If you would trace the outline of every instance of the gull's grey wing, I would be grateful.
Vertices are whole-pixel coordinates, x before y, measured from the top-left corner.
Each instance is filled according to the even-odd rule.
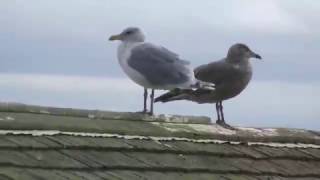
[[[225,82],[234,78],[236,73],[235,68],[233,68],[230,64],[225,62],[225,59],[222,59],[222,60],[203,65],[200,66],[194,69],[194,73],[196,78],[202,81],[203,81],[215,84],[217,86],[223,82]]]
[[[178,55],[170,51],[163,47],[158,47],[148,43],[144,43],[137,46],[132,49],[131,54],[128,60],[128,65],[137,71],[145,77],[151,84],[156,85],[180,84],[188,81],[190,77],[190,70],[188,66],[190,62],[179,59]]]

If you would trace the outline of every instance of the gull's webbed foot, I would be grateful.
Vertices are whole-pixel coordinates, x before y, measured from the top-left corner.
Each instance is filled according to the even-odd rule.
[[[148,114],[149,113],[147,109],[144,110],[135,112],[135,113],[144,114]]]
[[[152,112],[148,112],[145,114],[152,116],[155,114]]]
[[[227,129],[234,130],[235,130],[237,129],[233,127],[225,122],[226,121],[221,120],[217,120],[216,123],[217,124]]]

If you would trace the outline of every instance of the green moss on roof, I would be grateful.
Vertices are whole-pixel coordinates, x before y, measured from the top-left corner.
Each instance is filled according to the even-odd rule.
[[[14,103],[0,103],[0,128],[8,130],[56,130],[76,132],[111,133],[130,135],[157,136],[172,137],[183,137],[199,139],[210,138],[231,141],[240,141],[244,142],[251,141],[268,142],[305,143],[320,144],[319,134],[311,131],[296,129],[274,128],[267,128],[263,129],[255,128],[239,128],[236,130],[231,130],[223,128],[215,124],[210,124],[210,119],[206,117],[186,116],[180,116],[176,115],[168,116],[164,115],[154,116],[148,116],[137,113],[118,112],[64,108],[34,106]]]
[[[274,179],[278,180],[293,179],[297,180],[304,179],[308,180],[320,178],[320,150],[318,133],[305,130],[269,128],[265,129],[251,128],[239,128],[235,131],[225,129],[210,123],[203,117],[164,116],[152,117],[144,116],[139,120],[140,114],[103,111],[80,110],[34,106],[19,104],[0,103],[0,179],[21,179],[25,180],[42,179],[88,179],[92,180],[99,179],[176,179],[226,179],[237,180]]]

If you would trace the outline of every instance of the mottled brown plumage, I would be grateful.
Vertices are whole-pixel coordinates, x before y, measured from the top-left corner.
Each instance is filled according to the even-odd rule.
[[[227,57],[221,60],[207,64],[196,67],[194,71],[196,79],[206,82],[215,84],[215,90],[206,90],[202,89],[190,90],[181,90],[177,89],[164,94],[157,98],[155,102],[167,102],[177,100],[188,100],[202,104],[203,103],[216,103],[216,109],[218,117],[217,123],[223,125],[227,125],[224,120],[224,117],[222,107],[222,101],[235,97],[243,91],[250,81],[252,76],[252,70],[251,65],[249,59],[252,57],[260,59],[262,58],[259,55],[251,51],[246,45],[242,44],[236,44],[231,46],[228,52]]]

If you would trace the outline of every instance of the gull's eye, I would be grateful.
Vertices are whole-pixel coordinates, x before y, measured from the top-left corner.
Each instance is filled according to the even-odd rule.
[[[133,33],[131,32],[133,31],[128,31],[124,33],[128,35]]]
[[[243,46],[242,49],[244,52],[249,52],[250,51],[248,47]]]

